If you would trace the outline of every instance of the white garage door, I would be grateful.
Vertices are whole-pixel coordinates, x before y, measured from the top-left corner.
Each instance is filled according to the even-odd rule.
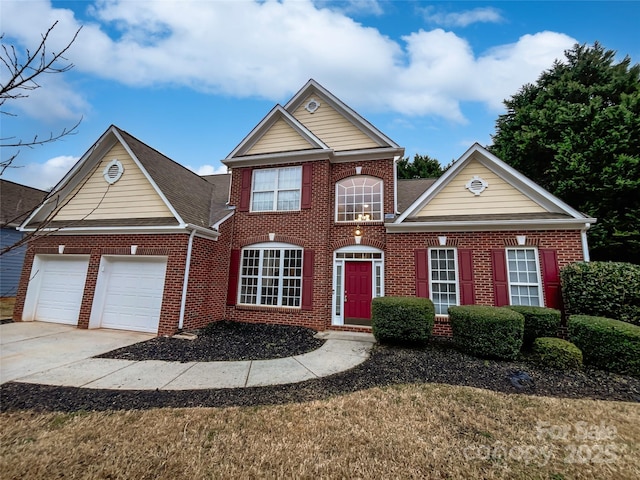
[[[167,261],[166,257],[141,257],[137,258],[125,257],[103,257],[96,290],[95,307],[100,318],[99,325],[103,328],[111,328],[156,333],[158,329],[163,295]]]
[[[83,295],[89,260],[89,256],[73,256],[63,255],[55,256],[35,255],[30,282],[25,303],[25,320],[34,320],[77,325]]]

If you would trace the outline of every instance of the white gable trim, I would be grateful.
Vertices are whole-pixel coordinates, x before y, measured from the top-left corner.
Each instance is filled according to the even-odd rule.
[[[165,196],[164,194],[131,150],[128,144],[121,136],[115,127],[111,127],[114,128],[114,133],[125,149],[141,171],[142,171],[145,177],[150,183],[153,187],[156,192],[160,197],[172,214],[178,221],[182,226],[187,225]]]
[[[402,213],[393,223],[400,224],[407,218],[414,216],[428,204],[474,157],[484,166],[506,181],[520,192],[549,212],[562,213],[580,220],[582,224],[595,221],[595,219],[588,218],[504,162],[477,143],[475,143],[429,188]]]
[[[276,105],[261,121],[222,162],[226,165],[234,161],[235,157],[241,157],[256,144],[269,129],[278,119],[282,119],[300,135],[304,139],[309,143],[310,148],[315,149],[328,150],[329,147],[304,126],[280,105]]]
[[[115,126],[111,125],[100,138],[80,159],[56,186],[43,202],[22,224],[19,228],[20,231],[32,230],[25,227],[33,220],[37,219],[43,221],[56,209],[81,182],[91,175],[107,153],[116,143],[120,143],[149,182],[180,225],[186,225],[184,221],[173,207],[134,154],[127,143],[121,136]]]
[[[284,107],[288,112],[293,113],[311,93],[315,93],[342,115],[357,128],[382,147],[401,148],[397,144],[356,112],[314,80],[310,79],[285,105]]]

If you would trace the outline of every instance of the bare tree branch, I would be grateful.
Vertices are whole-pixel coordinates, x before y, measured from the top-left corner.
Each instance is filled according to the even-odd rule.
[[[42,36],[41,40],[35,51],[25,50],[24,60],[16,50],[15,46],[2,43],[0,49],[0,67],[3,71],[1,76],[3,79],[0,85],[0,114],[10,116],[17,116],[3,108],[6,102],[29,97],[27,92],[39,89],[40,85],[37,80],[43,74],[65,73],[74,67],[64,55],[76,40],[82,27],[77,30],[70,41],[58,52],[48,52],[47,45],[51,33],[58,23],[57,20]],[[0,177],[7,168],[11,167],[21,148],[32,148],[36,146],[54,142],[68,135],[75,134],[82,118],[73,127],[64,129],[55,135],[52,131],[48,137],[41,137],[37,134],[30,140],[25,140],[14,137],[0,138],[0,147],[18,149],[15,153],[10,154],[8,158],[0,161]],[[0,37],[1,42],[4,38],[4,33]]]

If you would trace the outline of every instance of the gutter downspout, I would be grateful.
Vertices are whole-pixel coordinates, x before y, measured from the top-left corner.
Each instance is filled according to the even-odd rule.
[[[196,231],[197,230],[193,229],[192,230],[189,237],[185,270],[183,283],[181,303],[179,321],[178,329],[182,330],[183,327],[186,304],[187,293],[191,259],[192,253],[193,241]]]
[[[393,167],[394,167],[393,171],[394,191],[394,214],[397,215],[401,212],[398,211],[397,194],[397,183],[398,179],[397,170],[397,161],[402,157],[396,156],[395,156],[393,160]]]
[[[588,224],[585,224],[585,228],[581,230],[581,236],[584,261],[589,263],[590,259],[589,248],[588,246],[587,231],[590,227],[590,223],[586,223]]]

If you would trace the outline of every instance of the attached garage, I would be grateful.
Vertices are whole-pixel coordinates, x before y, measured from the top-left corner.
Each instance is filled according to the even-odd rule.
[[[157,333],[159,324],[167,265],[167,257],[102,256],[89,326],[91,328],[105,328]]]
[[[77,325],[83,296],[89,261],[89,255],[35,255],[32,267],[23,316],[23,320],[32,320]]]

